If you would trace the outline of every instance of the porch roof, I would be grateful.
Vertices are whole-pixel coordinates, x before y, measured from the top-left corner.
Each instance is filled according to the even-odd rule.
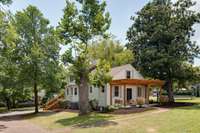
[[[165,81],[159,80],[155,79],[157,80],[152,80],[138,79],[121,79],[119,80],[112,80],[110,83],[110,85],[139,85],[154,86],[161,86],[162,87],[164,85]]]

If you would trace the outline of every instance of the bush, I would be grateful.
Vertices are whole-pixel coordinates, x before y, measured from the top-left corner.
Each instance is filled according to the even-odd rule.
[[[106,113],[111,112],[115,110],[115,107],[113,106],[107,106],[105,107],[99,107],[99,111],[103,113]]]
[[[90,99],[89,103],[92,110],[97,111],[98,109],[98,101],[95,99],[91,100]]]
[[[137,106],[138,104],[140,108],[141,107],[143,107],[141,106],[145,104],[145,99],[142,97],[140,97],[136,99]]]
[[[165,104],[169,102],[169,100],[168,96],[161,96],[160,98],[160,102],[163,104]]]
[[[69,104],[69,108],[74,110],[78,110],[79,108],[79,103],[77,102],[70,102]]]
[[[149,104],[153,104],[154,102],[153,98],[152,100],[151,98],[149,101]]]
[[[33,107],[35,105],[34,102],[35,101],[30,101],[32,100],[24,102],[17,103],[16,107],[18,108],[29,107]]]
[[[59,107],[63,109],[65,109],[69,108],[69,104],[70,102],[66,100],[59,100]]]
[[[0,102],[0,107],[5,107],[5,104],[2,102]]]

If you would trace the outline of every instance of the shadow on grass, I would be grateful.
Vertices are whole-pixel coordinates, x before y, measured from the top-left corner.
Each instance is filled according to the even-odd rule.
[[[190,106],[177,107],[176,109],[185,110],[196,110],[200,111],[200,104],[194,104]]]
[[[117,122],[110,121],[108,120],[114,116],[106,115],[105,115],[93,113],[92,114],[84,116],[77,116],[70,118],[62,119],[55,122],[56,123],[58,123],[64,126],[71,126],[75,128],[83,128],[100,127],[104,127],[112,125],[117,125]]]
[[[18,114],[14,115],[16,114],[6,116],[0,117],[0,121],[6,121],[21,120],[26,120],[31,119],[37,117],[45,117],[55,114],[55,112],[40,112],[36,114],[31,112],[31,113]]]

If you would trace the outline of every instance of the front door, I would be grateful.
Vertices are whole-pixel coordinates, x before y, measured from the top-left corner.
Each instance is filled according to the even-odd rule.
[[[131,100],[132,98],[132,89],[131,88],[127,88],[127,100]]]

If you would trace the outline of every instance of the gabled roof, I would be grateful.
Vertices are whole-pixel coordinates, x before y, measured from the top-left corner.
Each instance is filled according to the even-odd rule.
[[[132,65],[131,64],[128,64],[120,66],[116,67],[113,67],[110,72],[110,73],[113,77],[115,75],[124,69],[124,68],[128,67],[132,67]]]
[[[165,83],[165,81],[154,79],[156,80],[152,80],[138,79],[122,79],[118,80],[113,80],[109,83],[112,85],[124,85],[122,84],[127,85],[146,85],[149,86],[147,85],[152,86],[163,86]]]

